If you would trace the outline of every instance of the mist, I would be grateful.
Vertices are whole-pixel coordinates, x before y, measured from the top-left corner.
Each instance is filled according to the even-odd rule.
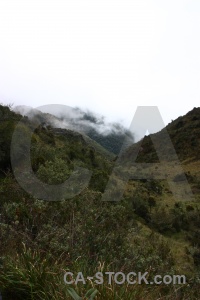
[[[111,152],[115,154],[119,154],[121,148],[125,140],[125,138],[129,145],[134,143],[134,134],[121,124],[117,122],[107,122],[106,118],[99,114],[95,113],[90,110],[83,110],[78,107],[74,108],[64,105],[53,104],[41,106],[35,109],[28,106],[17,106],[12,109],[17,112],[34,120],[38,118],[43,125],[49,125],[54,128],[69,129],[80,133],[88,136],[97,142],[102,146]]]

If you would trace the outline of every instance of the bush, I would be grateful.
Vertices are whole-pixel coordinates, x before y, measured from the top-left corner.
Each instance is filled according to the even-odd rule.
[[[56,157],[54,162],[50,161],[45,162],[45,164],[40,166],[37,172],[37,176],[44,182],[50,184],[58,184],[63,182],[69,177],[70,173],[71,173],[68,165],[64,160],[57,158]]]

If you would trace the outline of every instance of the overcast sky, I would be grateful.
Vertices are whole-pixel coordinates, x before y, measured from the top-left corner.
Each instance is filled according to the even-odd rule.
[[[124,124],[129,126],[137,106],[142,105],[157,105],[166,124],[200,104],[200,0],[165,0],[161,1],[151,0],[100,0],[47,0],[0,0],[0,102],[18,105],[29,105],[35,107],[47,104],[64,104],[75,107],[87,108],[106,116],[111,120],[124,120]]]

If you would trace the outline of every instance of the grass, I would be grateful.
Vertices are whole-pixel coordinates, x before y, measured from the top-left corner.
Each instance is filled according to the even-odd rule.
[[[1,242],[0,261],[0,288],[4,300],[39,300],[62,300],[79,299],[96,300],[130,300],[134,299],[143,300],[180,300],[199,299],[199,279],[200,259],[194,260],[194,254],[199,246],[198,237],[200,222],[200,217],[198,200],[200,196],[200,186],[198,181],[200,161],[194,154],[195,149],[189,143],[190,132],[180,131],[175,132],[174,141],[179,147],[180,157],[187,160],[182,161],[182,166],[188,176],[192,188],[196,189],[195,200],[189,203],[179,202],[174,198],[170,190],[167,180],[159,180],[147,181],[131,180],[127,182],[123,200],[117,203],[106,202],[100,201],[108,177],[114,165],[113,156],[96,143],[88,138],[86,142],[77,139],[72,136],[66,137],[52,136],[50,132],[39,128],[34,134],[32,153],[33,164],[35,173],[47,160],[56,164],[56,159],[60,158],[68,163],[70,170],[72,166],[79,165],[93,171],[94,176],[89,187],[74,199],[60,203],[46,203],[28,196],[25,192],[21,190],[13,176],[5,173],[0,181],[1,208],[0,223],[0,238]],[[126,274],[131,271],[142,272],[149,271],[151,278],[156,274],[164,275],[169,274],[185,274],[188,280],[186,285],[182,286],[162,285],[128,284],[118,285],[114,283],[110,284],[106,281],[100,285],[88,279],[85,285],[80,283],[68,285],[64,283],[64,275],[67,270],[75,274],[82,272],[84,277],[92,276],[97,272],[116,271],[122,271]],[[13,126],[8,127],[1,126],[1,145],[3,152],[0,163],[5,172],[9,167],[6,154],[10,153],[9,146]],[[177,176],[175,167],[167,164],[165,169],[161,170],[152,165],[148,171],[168,174],[168,178]],[[146,142],[145,149],[144,161],[155,161],[155,156],[150,145]],[[124,183],[116,176],[112,201],[115,199],[116,186]],[[45,179],[51,179],[51,173],[47,170]],[[150,198],[155,201],[155,205],[149,202]],[[118,171],[125,171],[118,166]],[[181,186],[177,185],[177,189],[182,190]],[[165,147],[163,141],[160,146]]]
[[[117,285],[113,280],[111,284],[108,284],[108,280],[104,280],[104,284],[100,285],[88,280],[85,285],[81,283],[69,285],[65,285],[63,278],[65,272],[70,270],[74,275],[81,271],[84,275],[84,278],[99,271],[103,273],[110,270],[111,266],[107,266],[103,263],[98,263],[94,266],[89,265],[88,261],[84,260],[80,257],[71,265],[68,265],[60,259],[56,260],[50,255],[41,251],[28,249],[23,244],[23,250],[20,255],[17,254],[15,258],[7,257],[0,273],[0,282],[3,299],[10,300],[53,300],[68,300],[72,299],[79,300],[84,299],[95,300],[102,300],[106,299],[111,300],[133,300],[131,299],[146,300],[175,300],[198,299],[198,285],[193,283],[184,286],[142,285],[137,284],[132,285],[125,283],[122,285]]]

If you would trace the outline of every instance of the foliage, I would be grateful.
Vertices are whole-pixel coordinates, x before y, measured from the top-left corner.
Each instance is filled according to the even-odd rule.
[[[56,157],[54,162],[50,161],[46,161],[44,165],[40,165],[40,166],[37,172],[38,177],[44,182],[48,183],[49,184],[58,184],[63,182],[69,177],[70,173],[69,167],[64,160],[57,158]]]
[[[67,130],[54,130],[50,127],[39,126],[35,131],[32,137],[31,149],[31,161],[33,170],[40,180],[49,184],[56,184],[64,182],[70,175],[75,166],[86,168],[92,172],[90,183],[81,193],[72,199],[58,202],[50,202],[37,199],[29,195],[21,188],[12,174],[9,155],[13,131],[21,116],[14,113],[7,107],[0,106],[0,167],[2,171],[0,181],[1,210],[0,215],[0,284],[4,299],[41,299],[45,300],[54,299],[98,299],[139,299],[199,299],[199,282],[200,248],[199,238],[200,212],[199,202],[183,203],[171,197],[164,181],[152,180],[130,180],[124,187],[124,196],[119,203],[115,201],[115,196],[118,192],[116,186],[123,183],[116,175],[113,179],[112,201],[100,201],[108,181],[114,162],[105,155],[83,139],[80,134]],[[66,269],[74,273],[82,271],[86,276],[94,274],[98,271],[122,271],[126,274],[130,271],[148,271],[150,279],[156,274],[165,275],[186,272],[189,278],[187,286],[145,286],[124,284],[123,286],[111,285],[105,282],[100,287],[90,281],[84,286],[65,286],[63,276]],[[24,138],[30,133],[31,121],[26,119],[21,128],[19,148],[21,152],[20,162],[23,163],[23,158],[27,151],[27,146],[24,142]],[[147,161],[151,162],[157,159],[148,138],[144,140],[145,149],[140,154],[139,161]],[[198,173],[186,172],[187,178],[194,187],[198,188]],[[186,121],[179,123],[175,122],[173,126],[180,131],[187,125]],[[197,132],[199,128],[195,114],[193,121],[193,129],[186,127],[188,131],[193,130]],[[123,166],[118,166],[118,172],[126,174],[126,170]],[[182,175],[178,174],[173,180],[182,180]],[[176,141],[179,145],[179,139],[182,133],[178,132]],[[181,155],[185,157],[188,147]],[[116,135],[109,141],[116,140]],[[173,137],[173,130],[169,125]],[[186,135],[186,141],[190,136]]]

